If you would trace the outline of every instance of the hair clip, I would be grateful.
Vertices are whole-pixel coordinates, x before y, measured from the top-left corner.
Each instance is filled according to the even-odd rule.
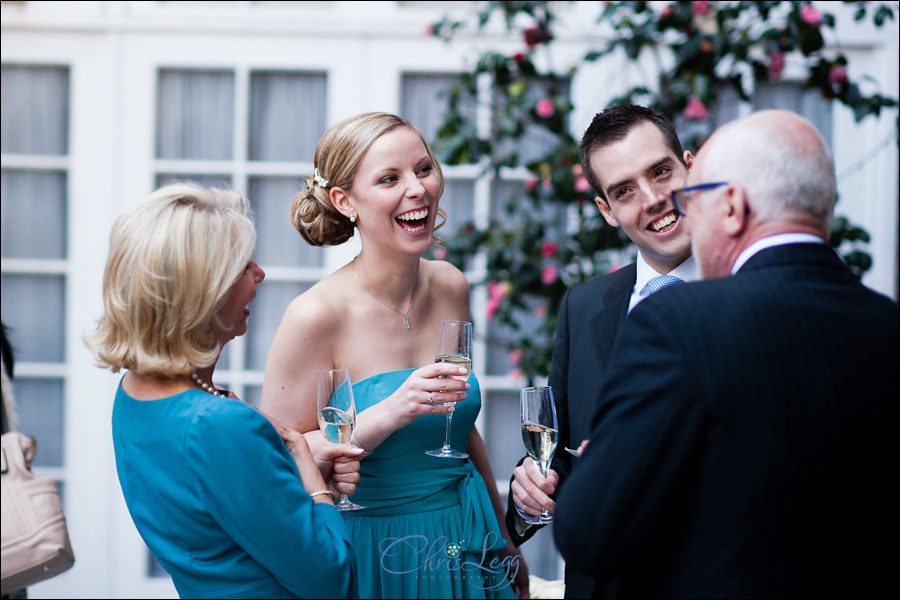
[[[314,170],[314,179],[317,184],[324,188],[328,185],[329,181],[322,176],[316,167]]]

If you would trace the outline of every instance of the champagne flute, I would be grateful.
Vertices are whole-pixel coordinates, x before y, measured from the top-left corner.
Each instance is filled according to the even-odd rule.
[[[537,464],[542,474],[546,477],[548,472],[550,462],[556,449],[558,436],[558,422],[552,390],[550,386],[536,386],[522,389],[520,396],[522,436],[527,453]],[[531,524],[544,524],[553,522],[552,514],[544,508],[540,516],[526,518],[525,522]]]
[[[442,376],[442,378],[451,378],[466,381],[471,371],[471,349],[472,323],[467,321],[442,320],[440,326],[436,349],[435,363],[450,363],[461,367],[465,367],[467,371],[465,375]],[[446,418],[445,439],[442,448],[425,451],[428,455],[445,458],[467,458],[469,454],[452,449],[450,445],[450,436],[453,413],[448,413]],[[444,405],[449,403],[438,403]]]
[[[326,440],[331,443],[350,443],[356,420],[356,412],[349,372],[346,368],[316,370],[318,424]],[[341,499],[334,505],[341,511],[362,509],[366,507],[351,502],[346,495],[342,494]]]

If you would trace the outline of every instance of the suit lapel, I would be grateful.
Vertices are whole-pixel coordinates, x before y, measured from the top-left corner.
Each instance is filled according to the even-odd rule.
[[[598,300],[603,305],[590,324],[593,338],[593,348],[597,354],[598,378],[602,378],[605,374],[605,368],[612,347],[620,326],[626,316],[631,294],[636,278],[636,267],[633,263],[619,270],[618,275],[607,289],[603,292]]]

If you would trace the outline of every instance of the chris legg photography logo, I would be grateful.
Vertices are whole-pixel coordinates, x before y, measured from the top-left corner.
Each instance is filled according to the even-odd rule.
[[[463,581],[470,585],[488,589],[499,589],[510,584],[517,574],[519,566],[519,556],[501,558],[495,555],[489,559],[489,550],[500,537],[494,532],[487,532],[481,551],[480,560],[465,560],[461,549],[466,540],[451,543],[446,536],[441,536],[434,540],[429,540],[425,535],[412,535],[400,538],[386,538],[380,543],[381,566],[384,572],[401,575],[415,573],[431,579],[445,578]],[[411,557],[414,566],[409,566]]]

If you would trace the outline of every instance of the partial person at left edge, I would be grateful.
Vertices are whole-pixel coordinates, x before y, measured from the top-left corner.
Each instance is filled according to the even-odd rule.
[[[213,371],[224,344],[247,331],[248,308],[265,273],[251,258],[257,236],[248,204],[237,192],[179,183],[160,188],[124,212],[113,226],[103,288],[104,313],[85,342],[95,353],[98,365],[116,372],[125,369],[113,405],[112,429],[118,476],[126,502],[138,531],[183,598],[230,598],[357,597],[355,556],[345,524],[332,502],[337,493],[353,493],[359,477],[359,451],[346,444],[328,444],[312,454],[303,436],[257,410],[212,383]]]

